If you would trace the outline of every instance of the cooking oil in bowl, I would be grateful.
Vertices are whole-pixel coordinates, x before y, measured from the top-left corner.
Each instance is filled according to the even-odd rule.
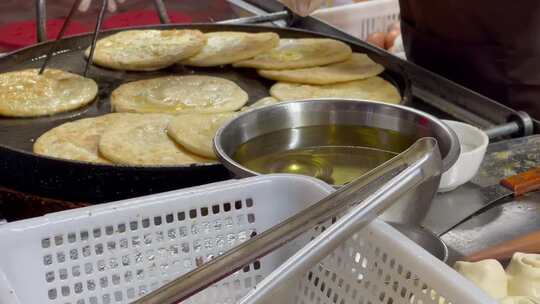
[[[271,173],[292,173],[312,176],[334,185],[343,185],[362,175],[396,155],[412,144],[413,140],[396,132],[376,128],[342,125],[328,125],[324,126],[305,127],[282,130],[254,138],[241,145],[233,156],[236,161],[245,167],[255,172],[264,174]]]
[[[393,157],[396,153],[375,149],[363,147],[331,146],[318,146],[316,147],[310,147],[294,149],[270,154],[262,155],[258,157],[248,159],[244,161],[240,160],[243,165],[251,170],[261,173],[292,173],[312,176],[334,185],[342,185],[347,183],[358,177]]]

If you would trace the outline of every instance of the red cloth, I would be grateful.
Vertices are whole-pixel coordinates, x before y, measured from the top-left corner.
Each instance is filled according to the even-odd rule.
[[[36,25],[36,21],[24,21],[20,22],[12,22],[0,27],[0,49],[11,51],[37,43]],[[156,11],[152,10],[143,10],[141,11],[134,11],[117,14],[103,21],[103,28],[108,29],[133,26],[142,26],[146,25],[161,24]],[[63,37],[90,32],[94,29],[93,28],[82,24],[74,20],[72,20]],[[64,19],[52,19],[47,21],[47,33],[48,39],[56,39],[57,36],[63,24]],[[184,13],[176,11],[169,11],[169,17],[172,23],[192,23],[192,18]]]
[[[106,19],[103,24],[103,29],[122,28],[120,27],[139,26],[160,24],[159,16],[155,10],[144,10],[142,11],[133,11],[122,13],[117,14],[111,17]],[[189,16],[180,12],[171,11],[173,12],[169,12],[169,17],[172,23],[191,23],[193,19]]]
[[[23,21],[21,22],[14,22],[1,26],[0,27],[0,47],[4,49],[11,50],[31,45],[37,43],[36,22],[34,21]],[[57,36],[63,24],[64,19],[52,19],[47,21],[47,33],[48,39],[56,39]],[[68,36],[88,32],[89,28],[73,20],[65,31],[64,36]]]

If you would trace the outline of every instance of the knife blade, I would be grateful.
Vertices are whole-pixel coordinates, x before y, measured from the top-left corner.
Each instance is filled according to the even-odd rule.
[[[540,167],[515,175],[501,180],[499,184],[483,187],[477,185],[472,183],[468,183],[451,192],[438,194],[434,199],[432,206],[423,225],[437,235],[441,236],[464,221],[473,216],[484,211],[494,204],[500,202],[504,202],[505,199],[523,194],[540,189]]]
[[[475,262],[486,259],[495,259],[501,261],[506,261],[510,260],[515,252],[540,253],[540,229],[535,231],[495,245],[469,255],[463,258],[464,261]]]

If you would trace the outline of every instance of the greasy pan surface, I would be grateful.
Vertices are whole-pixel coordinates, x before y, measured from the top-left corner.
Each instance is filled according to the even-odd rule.
[[[275,82],[258,77],[254,69],[234,69],[230,66],[213,68],[198,68],[174,66],[163,70],[151,72],[128,72],[111,70],[92,65],[87,76],[94,79],[99,85],[98,98],[89,105],[76,110],[56,115],[34,118],[10,118],[0,117],[0,185],[22,192],[63,200],[96,203],[143,195],[227,179],[229,175],[224,167],[217,163],[180,166],[143,167],[93,164],[52,158],[37,155],[31,152],[33,143],[41,134],[54,127],[69,121],[111,113],[109,98],[110,92],[123,83],[131,81],[173,74],[178,75],[192,74],[218,76],[234,81],[249,94],[248,104],[268,95],[268,89]],[[61,69],[79,74],[84,70],[85,60],[83,52],[91,42],[90,34],[62,39],[57,52],[50,62],[48,67]],[[204,32],[219,31],[242,31],[249,32],[272,31],[286,38],[315,37],[329,37],[301,30],[257,26],[202,24],[189,25],[162,25],[143,28],[195,28]],[[51,44],[43,43],[18,51],[0,59],[0,72],[39,67]],[[397,72],[386,70],[382,76],[396,85],[405,97],[404,102],[409,99],[410,93],[407,79]],[[348,41],[354,51],[372,54],[360,44]],[[384,65],[384,57],[374,55],[372,58]],[[114,33],[118,30],[102,32],[101,37]]]

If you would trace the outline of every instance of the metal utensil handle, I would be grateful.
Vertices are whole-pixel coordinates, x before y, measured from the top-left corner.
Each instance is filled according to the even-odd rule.
[[[91,65],[99,33],[101,31],[101,27],[106,9],[107,3],[108,0],[102,0],[101,6],[98,17],[96,21],[95,29],[93,34],[91,47],[90,48],[89,54],[86,62],[84,71],[83,76],[87,77],[86,76],[90,65]]]
[[[47,23],[46,4],[46,0],[35,0],[36,16],[36,32],[37,42],[43,42],[47,41]],[[171,22],[167,12],[166,6],[164,4],[162,0],[154,0],[154,4],[159,17],[162,24],[167,24]]]
[[[171,23],[166,7],[162,0],[154,0],[154,4],[159,17],[161,23],[163,24],[167,24]]]
[[[251,16],[247,17],[232,19],[215,22],[218,24],[231,24],[235,25],[256,24],[260,23],[271,22],[281,20],[286,20],[291,17],[287,11],[280,11],[278,12],[270,13],[262,15]]]
[[[47,41],[47,28],[46,5],[46,0],[36,0],[35,4],[36,4],[36,31],[37,42],[43,42]]]
[[[285,221],[260,234],[227,252],[223,255],[199,267],[141,298],[133,303],[137,304],[148,303],[172,304],[184,300],[248,264],[269,253],[314,227],[345,211],[350,207],[360,202],[358,209],[362,212],[359,219],[366,224],[388,207],[399,197],[415,186],[429,178],[440,174],[441,166],[441,160],[435,139],[427,138],[418,141],[408,149],[385,163],[336,191]],[[385,199],[381,200],[381,194]]]
[[[355,206],[336,222],[325,230],[312,241],[298,251],[295,255],[280,266],[280,271],[275,271],[267,278],[267,282],[260,288],[253,290],[244,297],[240,304],[254,303],[264,299],[268,299],[268,295],[280,285],[297,276],[306,272],[326,257],[353,235],[369,224],[379,214],[389,207],[404,193],[414,188],[441,170],[442,163],[437,144],[433,138],[417,142],[420,146],[417,151],[425,151],[425,156],[420,158],[397,176],[382,186],[368,198]]]
[[[508,136],[518,137],[521,136],[528,136],[534,134],[534,124],[529,114],[523,111],[517,111],[515,115],[511,115],[507,123],[495,126],[484,131],[488,136],[491,139]]]
[[[65,32],[71,21],[72,17],[80,3],[80,0],[74,0],[73,4],[68,14],[68,15],[64,21],[62,26],[55,40],[55,43],[52,44],[47,53],[44,61],[39,71],[39,74],[42,74],[49,62],[53,52],[57,49],[57,41],[59,41],[63,36]]]

